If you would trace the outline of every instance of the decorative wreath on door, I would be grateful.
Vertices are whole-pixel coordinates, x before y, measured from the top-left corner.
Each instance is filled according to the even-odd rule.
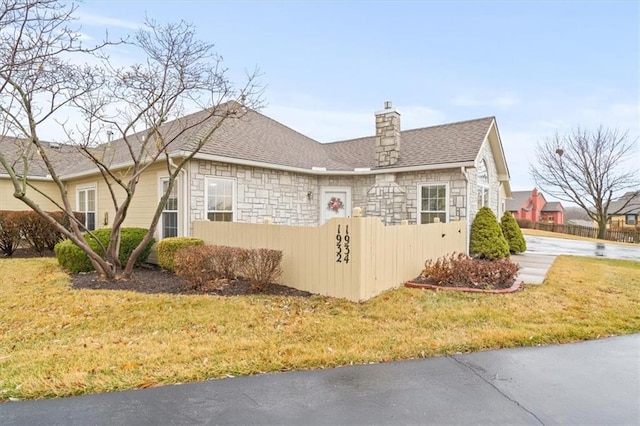
[[[328,209],[334,211],[334,212],[338,212],[339,210],[344,208],[344,206],[343,202],[340,198],[336,197],[332,197],[328,203],[327,206]]]

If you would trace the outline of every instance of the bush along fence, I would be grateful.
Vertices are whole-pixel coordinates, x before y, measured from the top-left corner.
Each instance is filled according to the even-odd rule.
[[[467,246],[467,225],[465,221],[419,225],[399,225],[385,227],[378,218],[368,217],[334,218],[319,227],[288,226],[284,225],[194,221],[193,236],[204,240],[205,244],[246,248],[266,248],[282,251],[282,274],[278,282],[309,292],[356,301],[363,301],[375,296],[388,289],[398,287],[408,280],[415,278],[417,265],[422,265],[428,259],[435,259],[454,252],[465,253]]]
[[[53,250],[55,246],[64,237],[60,233],[43,218],[35,212],[31,210],[23,211],[0,211],[0,253],[5,256],[11,256],[22,244],[36,253],[42,255],[48,250]],[[63,225],[66,229],[70,229],[70,218],[64,213],[60,211],[49,213],[54,219]],[[74,215],[80,222],[84,222],[84,213],[75,212]]]
[[[571,224],[558,224],[538,222],[533,222],[529,221],[529,223],[519,223],[521,228],[529,228],[553,232],[562,233],[584,237],[593,238],[597,238],[598,230],[596,227],[589,227]],[[605,235],[605,240],[621,242],[635,243],[640,244],[640,230],[613,230],[607,229]]]

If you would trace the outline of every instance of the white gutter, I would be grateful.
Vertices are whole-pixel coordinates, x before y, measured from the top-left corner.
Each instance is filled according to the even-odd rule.
[[[340,175],[344,176],[359,175],[371,175],[395,173],[420,171],[441,169],[446,168],[455,168],[475,165],[473,161],[427,165],[402,167],[383,169],[357,168],[353,170],[323,170],[319,167],[315,167],[311,169],[260,162],[252,160],[247,160],[227,157],[216,155],[199,153],[192,158],[195,159],[225,163],[277,170],[288,171],[298,173],[316,175]],[[183,151],[178,157],[185,156],[189,154]]]
[[[251,160],[246,160],[210,154],[197,153],[192,159],[204,160],[232,164],[276,170],[286,171],[310,175],[343,176],[371,175],[436,170],[446,168],[472,167],[476,164],[472,161],[448,163],[379,169],[372,169],[368,167],[358,167],[353,170],[323,170],[319,167],[315,167],[311,169],[291,166],[273,164]],[[89,170],[60,176],[61,179],[72,179],[96,174],[100,171],[97,168]],[[129,161],[111,165],[109,169],[116,169],[129,167],[134,165],[134,161]],[[182,158],[192,154],[187,151],[180,151],[169,155],[170,158]]]
[[[29,180],[38,181],[48,181],[53,182],[53,178],[49,175],[45,176],[27,176],[28,181]],[[4,178],[11,179],[11,176],[8,174],[0,174],[0,178]],[[24,178],[25,177],[21,176],[17,178],[20,180]]]
[[[97,167],[89,170],[63,175],[60,176],[61,179],[72,179],[91,175],[101,172]],[[115,170],[130,167],[136,164],[132,161],[123,162],[109,165],[109,170]],[[143,161],[138,164],[143,165],[149,163],[149,161]],[[171,158],[180,157],[180,155],[174,155],[176,154],[168,156]],[[152,164],[163,159],[164,158],[158,157]]]

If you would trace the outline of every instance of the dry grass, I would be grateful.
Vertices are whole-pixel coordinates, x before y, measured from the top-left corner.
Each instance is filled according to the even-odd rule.
[[[451,292],[435,292],[404,288],[391,291],[363,304],[321,297],[303,299],[266,296],[225,298],[209,296],[146,295],[123,291],[70,290],[67,277],[51,259],[0,259],[0,399],[41,398],[102,392],[265,372],[330,367],[345,364],[379,362],[497,348],[568,342],[640,331],[640,262],[560,256],[550,270],[547,285],[527,286],[523,292],[506,295],[467,294]]]
[[[607,240],[601,240],[593,238],[577,236],[569,234],[560,233],[533,229],[527,228],[522,228],[522,233],[526,235],[557,238],[586,241],[593,242],[597,242],[615,245],[631,246],[638,247],[638,244],[623,242],[619,242]]]

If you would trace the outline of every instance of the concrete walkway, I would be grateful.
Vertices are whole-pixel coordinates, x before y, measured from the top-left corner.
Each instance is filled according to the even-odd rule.
[[[525,284],[542,284],[549,269],[555,260],[557,256],[554,255],[538,254],[527,252],[524,253],[512,255],[511,260],[520,265],[520,268],[518,278],[522,279]]]
[[[200,383],[61,399],[5,403],[0,405],[0,423],[4,425],[125,425],[254,424],[543,424],[640,424],[640,334],[572,344],[501,350],[411,361],[337,368],[328,370],[303,371],[208,381]]]

